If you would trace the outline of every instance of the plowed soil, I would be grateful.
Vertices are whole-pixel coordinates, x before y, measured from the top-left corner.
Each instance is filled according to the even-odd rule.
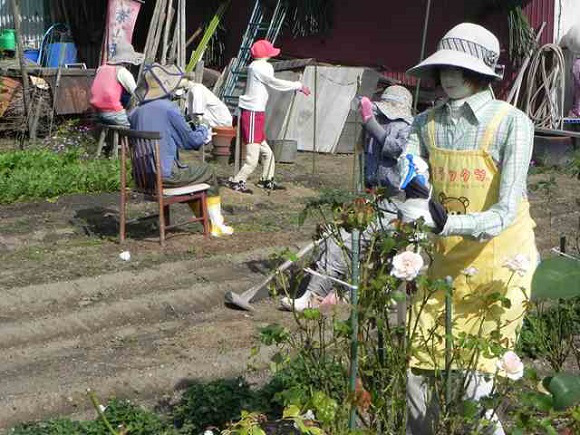
[[[172,232],[164,250],[158,245],[155,219],[129,225],[129,240],[121,247],[117,242],[118,194],[67,196],[55,200],[23,203],[0,207],[0,408],[0,431],[19,422],[66,415],[79,417],[90,415],[90,405],[85,395],[86,388],[93,388],[102,398],[114,395],[153,405],[177,392],[188,379],[212,379],[245,373],[257,326],[275,321],[292,321],[291,316],[281,315],[274,300],[258,302],[254,314],[229,309],[223,306],[223,294],[229,290],[240,292],[262,279],[273,267],[271,255],[287,247],[296,250],[311,239],[313,223],[298,228],[297,218],[305,199],[316,195],[322,187],[350,187],[352,180],[352,156],[315,156],[300,153],[295,165],[280,165],[278,173],[288,190],[267,194],[255,187],[255,195],[245,195],[222,189],[222,200],[226,221],[235,227],[236,233],[231,238],[204,240],[195,226]],[[538,245],[545,256],[557,244],[560,234],[567,234],[571,251],[580,220],[579,181],[557,173],[557,187],[551,197],[541,193],[531,193],[532,213],[538,224]],[[134,201],[130,207],[130,217],[142,216],[156,207]],[[230,176],[231,169],[224,165],[218,167],[221,177]],[[185,216],[188,209],[176,207],[174,219]],[[122,261],[118,255],[125,250],[131,253],[130,261]],[[530,176],[530,184],[546,178],[541,174]]]

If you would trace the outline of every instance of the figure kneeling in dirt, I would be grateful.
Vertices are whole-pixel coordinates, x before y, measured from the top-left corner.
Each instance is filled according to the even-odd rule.
[[[406,175],[401,173],[400,158],[404,154],[413,119],[411,111],[412,107],[412,94],[403,86],[390,86],[382,94],[379,101],[373,103],[366,96],[361,99],[359,108],[366,134],[365,145],[365,185],[367,189],[382,188],[386,190],[387,197],[394,198],[402,194]],[[282,298],[281,303],[283,309],[302,311],[307,308],[315,307],[322,303],[334,303],[336,299],[332,280],[322,276],[337,278],[345,275],[348,269],[342,249],[334,238],[328,238],[320,245],[322,252],[316,263],[315,270],[324,276],[313,275],[303,295],[296,299]],[[373,233],[387,229],[397,217],[398,210],[396,205],[385,199],[380,205],[381,218],[368,227],[361,235],[361,250],[365,248]],[[404,172],[419,167],[419,172],[427,172],[427,164],[417,160],[415,168],[406,164]],[[341,237],[347,250],[351,249],[351,236],[343,230]]]
[[[197,150],[204,144],[209,142],[211,138],[208,128],[202,125],[193,130],[176,104],[171,101],[171,97],[182,85],[183,72],[177,66],[164,66],[154,63],[145,67],[143,79],[136,93],[141,105],[134,109],[129,118],[132,128],[141,131],[156,131],[161,134],[160,147],[160,162],[164,187],[173,188],[190,184],[207,183],[212,187],[208,190],[208,212],[211,224],[211,235],[215,237],[233,234],[233,228],[224,224],[224,219],[221,212],[221,204],[217,179],[213,168],[205,162],[189,166],[179,163],[179,149]]]

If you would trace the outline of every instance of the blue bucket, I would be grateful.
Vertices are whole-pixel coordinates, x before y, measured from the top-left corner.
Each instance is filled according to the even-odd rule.
[[[57,68],[59,67],[59,61],[61,58],[61,50],[64,50],[64,54],[62,56],[62,65],[68,64],[77,63],[77,50],[73,42],[68,42],[64,43],[56,43],[48,44],[46,52],[46,67]]]
[[[29,60],[35,63],[38,63],[39,54],[39,50],[37,49],[26,49],[28,50],[24,50],[24,57]]]

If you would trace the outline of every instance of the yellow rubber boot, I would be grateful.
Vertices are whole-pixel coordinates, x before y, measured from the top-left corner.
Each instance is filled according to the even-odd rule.
[[[224,235],[232,235],[234,231],[232,227],[225,225],[223,216],[221,212],[221,200],[219,196],[207,197],[208,210],[211,226],[210,234],[214,237],[220,237]]]

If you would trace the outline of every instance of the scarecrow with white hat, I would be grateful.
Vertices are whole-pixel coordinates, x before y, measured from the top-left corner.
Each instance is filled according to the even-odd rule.
[[[298,81],[289,81],[275,78],[273,66],[267,60],[280,54],[280,49],[273,46],[270,41],[263,39],[255,42],[251,48],[251,54],[254,59],[248,67],[248,76],[244,95],[239,97],[241,137],[245,145],[245,163],[237,174],[228,181],[231,189],[244,193],[253,193],[246,185],[247,180],[257,167],[261,155],[263,168],[261,180],[258,181],[258,186],[268,189],[282,188],[274,182],[275,162],[273,153],[266,140],[265,127],[265,112],[269,94],[269,89],[285,92],[292,91],[298,91],[308,96],[311,90]]]
[[[391,222],[397,218],[397,208],[390,199],[402,193],[400,187],[405,177],[399,164],[399,158],[405,151],[413,119],[412,112],[412,95],[405,87],[395,85],[387,87],[378,101],[373,103],[368,97],[362,97],[359,109],[367,135],[365,147],[365,184],[368,189],[382,188],[386,197],[391,198],[380,202],[381,216],[379,220],[373,223],[361,234],[361,250],[366,248],[376,232],[392,228]],[[343,229],[339,242],[332,236],[321,245],[321,252],[314,267],[318,275],[311,276],[305,292],[296,299],[285,297],[281,299],[282,309],[298,311],[337,302],[337,298],[334,291],[334,284],[331,278],[343,278],[349,270],[349,265],[345,258],[343,248],[350,250],[351,235]],[[425,172],[427,164],[423,164]]]
[[[384,187],[388,190],[388,194],[395,194],[399,192],[399,188],[401,175],[397,169],[398,158],[405,149],[413,120],[412,111],[412,95],[405,87],[396,85],[387,87],[381,95],[379,100],[373,103],[367,96],[361,99],[360,108],[365,130],[367,134],[365,148],[365,184],[367,188]]]
[[[90,102],[96,113],[97,118],[103,123],[108,124],[129,127],[129,122],[126,111],[121,102],[123,89],[133,97],[137,86],[134,77],[128,69],[128,65],[140,65],[143,61],[143,54],[135,52],[134,48],[124,39],[120,39],[116,46],[115,54],[110,58],[106,64],[100,66],[97,70],[91,89],[91,97]]]
[[[139,106],[132,111],[129,117],[132,129],[143,131],[156,131],[161,134],[160,147],[160,161],[163,186],[173,188],[190,184],[205,183],[209,184],[207,204],[211,227],[210,231],[212,236],[217,237],[233,234],[233,228],[225,225],[223,216],[221,212],[221,202],[219,194],[219,187],[214,170],[209,164],[203,162],[188,166],[181,164],[178,157],[179,149],[192,150],[197,150],[211,139],[209,129],[202,125],[193,130],[176,104],[170,100],[174,94],[183,84],[183,73],[180,68],[174,65],[165,66],[156,63],[145,66],[142,80],[135,93],[140,102]],[[193,209],[194,213],[200,212]]]
[[[418,177],[410,181],[406,189],[407,198],[424,199],[424,213],[432,223],[436,239],[435,250],[429,272],[430,279],[453,278],[452,335],[479,336],[482,348],[477,356],[475,371],[461,371],[472,352],[462,349],[454,351],[452,369],[457,376],[465,376],[462,400],[478,401],[494,392],[494,375],[507,376],[499,361],[503,353],[514,349],[525,312],[526,301],[530,296],[531,281],[538,258],[534,235],[535,224],[530,215],[526,189],[526,179],[532,151],[534,128],[528,117],[513,106],[495,99],[489,87],[492,82],[502,78],[502,70],[498,64],[500,49],[499,41],[493,34],[479,25],[463,23],[450,30],[441,40],[435,53],[408,71],[409,75],[438,82],[448,98],[446,103],[415,117],[407,148],[408,152],[426,159],[430,167],[432,188],[428,188]],[[417,322],[417,331],[412,338],[413,349],[407,383],[408,419],[407,434],[433,434],[438,412],[437,396],[430,387],[445,367],[445,339],[445,331],[441,321],[445,313],[444,289],[428,296],[420,287],[413,301],[413,313],[420,313],[410,322]],[[484,413],[490,421],[485,433],[504,434],[503,429],[493,410]],[[482,308],[482,301],[496,291],[510,303],[493,302]],[[511,258],[519,258],[522,265],[518,274],[503,265]],[[420,303],[428,297],[427,308],[420,311]],[[499,341],[501,349],[491,346]],[[403,218],[409,219],[403,207]]]

